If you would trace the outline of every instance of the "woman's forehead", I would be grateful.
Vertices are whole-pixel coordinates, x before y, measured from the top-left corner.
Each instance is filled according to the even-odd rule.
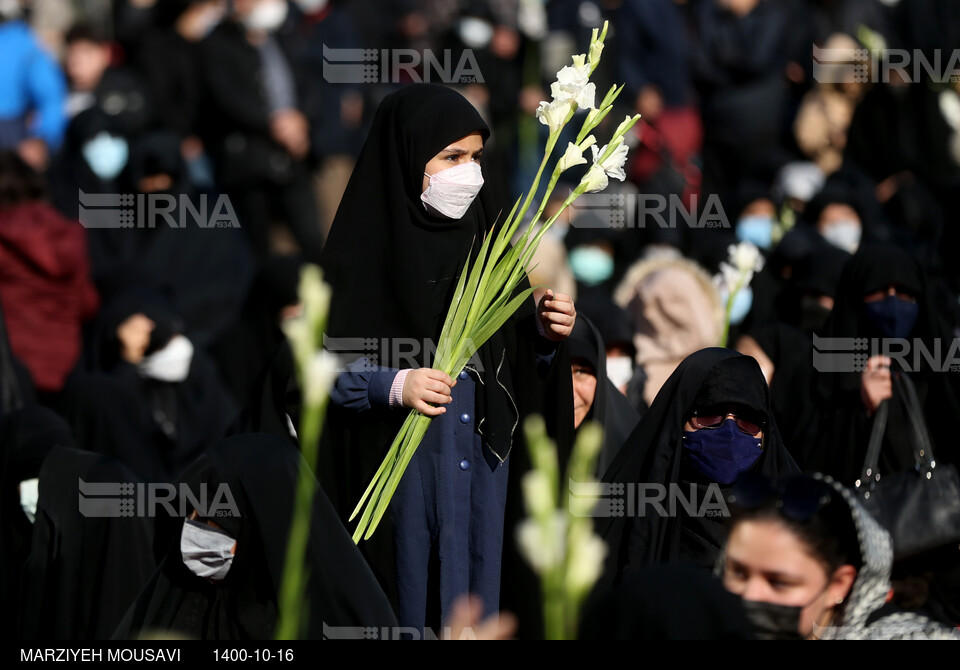
[[[475,131],[448,144],[442,151],[475,151],[483,147],[483,139],[480,131]]]

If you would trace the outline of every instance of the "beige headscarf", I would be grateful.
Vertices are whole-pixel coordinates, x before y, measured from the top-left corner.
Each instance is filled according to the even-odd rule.
[[[665,381],[684,358],[700,349],[717,345],[721,334],[724,315],[720,296],[709,275],[697,263],[681,257],[670,257],[638,261],[629,269],[614,295],[615,302],[630,312],[635,320],[634,342],[637,349],[637,363],[643,367],[648,377],[643,395],[646,402],[650,404]]]

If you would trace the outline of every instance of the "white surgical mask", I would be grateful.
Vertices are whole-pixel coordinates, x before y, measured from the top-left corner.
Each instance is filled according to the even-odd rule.
[[[480,166],[473,161],[443,170],[433,175],[424,174],[429,177],[429,184],[422,194],[421,199],[428,212],[441,215],[451,219],[461,219],[475,199],[484,183]]]
[[[283,24],[288,14],[287,0],[261,0],[243,20],[244,27],[252,31],[273,32]]]
[[[34,523],[38,504],[39,494],[39,478],[32,478],[20,482],[19,489],[19,494],[21,506],[26,516],[31,523]]]
[[[630,356],[608,356],[606,359],[606,367],[607,375],[611,382],[619,389],[625,386],[633,376],[633,362]]]
[[[185,519],[181,537],[181,553],[184,564],[191,572],[199,577],[216,581],[223,580],[229,571],[234,557],[233,548],[236,543],[235,539],[225,532],[195,520]]]
[[[191,365],[194,348],[189,339],[182,335],[175,335],[166,346],[143,359],[138,366],[138,370],[141,376],[167,382],[182,382],[188,375]]]
[[[481,49],[486,47],[490,42],[494,33],[494,27],[490,22],[474,17],[465,17],[460,20],[458,29],[459,35],[464,44],[470,48],[475,49]]]
[[[859,223],[850,220],[834,221],[827,225],[822,234],[825,239],[831,244],[852,254],[856,252],[861,239],[862,229]]]

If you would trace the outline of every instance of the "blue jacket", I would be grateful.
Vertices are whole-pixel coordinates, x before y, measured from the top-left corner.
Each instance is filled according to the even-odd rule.
[[[29,137],[36,137],[45,141],[52,151],[61,144],[68,121],[65,109],[67,90],[65,78],[58,64],[40,45],[28,26],[23,21],[15,20],[0,23],[0,128],[0,149],[13,147],[22,140]]]

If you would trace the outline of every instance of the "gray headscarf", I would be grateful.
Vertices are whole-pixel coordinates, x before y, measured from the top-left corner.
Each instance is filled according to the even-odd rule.
[[[819,479],[836,490],[849,507],[856,532],[862,564],[839,614],[828,626],[815,626],[814,635],[820,639],[895,640],[904,639],[960,639],[960,632],[920,614],[892,609],[889,614],[877,615],[886,603],[890,592],[893,553],[891,537],[861,504],[854,492],[829,476],[813,473],[812,477]],[[725,560],[725,549],[714,568],[716,573],[722,576]]]

